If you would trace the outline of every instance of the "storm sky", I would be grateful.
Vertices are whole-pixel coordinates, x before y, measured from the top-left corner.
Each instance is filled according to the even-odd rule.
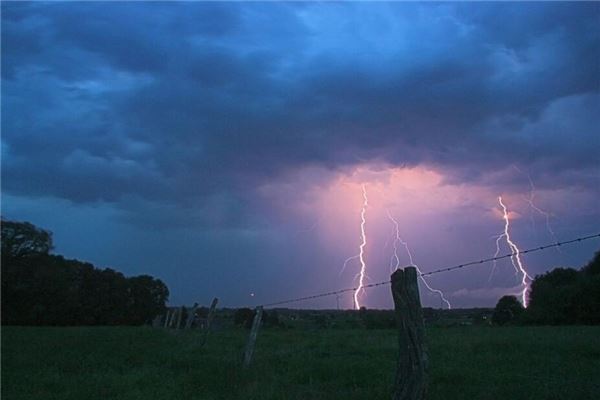
[[[137,3],[2,3],[2,218],[26,220],[53,232],[57,253],[121,271],[128,275],[150,274],[163,279],[171,291],[170,304],[208,303],[216,295],[224,306],[248,306],[354,286],[359,265],[352,259],[342,271],[344,260],[358,253],[363,184],[369,199],[366,217],[368,283],[387,279],[394,265],[391,215],[397,220],[400,234],[411,249],[414,261],[424,272],[493,255],[496,250],[495,239],[504,227],[498,195],[510,210],[511,237],[522,249],[600,231],[600,3]],[[501,295],[519,291],[511,261],[500,261],[492,275],[492,264],[430,277],[429,284],[444,291],[455,307],[493,306]],[[581,267],[600,246],[597,240],[525,256],[524,262],[532,277],[557,266]],[[392,305],[388,286],[363,293],[361,302],[370,309]],[[336,298],[326,298],[292,305],[294,307],[336,308]],[[440,299],[422,287],[422,301],[427,306],[440,307]],[[341,308],[352,308],[351,294],[339,298]],[[401,266],[410,263],[403,247],[398,249]],[[510,250],[501,242],[500,254]]]

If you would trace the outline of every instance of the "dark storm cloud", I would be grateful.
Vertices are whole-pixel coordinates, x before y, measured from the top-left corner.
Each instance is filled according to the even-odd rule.
[[[51,195],[79,202],[107,201],[124,210],[127,220],[140,224],[146,214],[173,214],[171,221],[190,220],[202,224],[246,225],[252,219],[243,209],[255,207],[251,188],[303,165],[320,165],[334,170],[368,158],[398,164],[430,163],[447,168],[455,180],[475,180],[491,184],[488,174],[508,164],[558,171],[546,179],[540,177],[541,185],[590,185],[598,180],[600,12],[599,4],[368,4],[215,4],[211,3],[3,4],[2,36],[2,115],[4,188],[9,192],[28,196]]]

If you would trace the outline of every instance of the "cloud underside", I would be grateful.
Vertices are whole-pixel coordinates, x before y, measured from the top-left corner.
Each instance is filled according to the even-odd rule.
[[[2,117],[3,187],[7,192],[23,196],[52,196],[78,203],[113,202],[132,223],[143,223],[147,214],[170,216],[164,222],[233,225],[250,222],[257,189],[269,182],[285,182],[296,170],[309,167],[336,174],[358,164],[401,166],[427,165],[444,170],[447,181],[507,186],[527,185],[526,178],[497,174],[513,164],[533,175],[539,187],[591,190],[599,184],[600,68],[600,8],[598,4],[263,4],[138,4],[80,4],[2,3]]]

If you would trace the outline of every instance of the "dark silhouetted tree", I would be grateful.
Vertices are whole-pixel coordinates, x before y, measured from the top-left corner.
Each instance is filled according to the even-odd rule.
[[[595,253],[595,254],[593,258],[582,269],[582,272],[587,275],[592,276],[596,275],[600,275],[600,250]]]
[[[48,254],[53,247],[51,232],[39,228],[28,222],[19,222],[9,221],[2,219],[0,223],[1,227],[1,248],[3,256],[14,257],[32,256],[38,254]]]
[[[518,301],[516,297],[511,295],[501,297],[494,310],[492,317],[492,322],[497,325],[504,325],[516,322],[523,313],[524,309],[522,304]]]
[[[575,305],[576,323],[600,325],[600,251],[597,251],[592,259],[586,266],[584,266],[579,274],[579,282]]]
[[[163,282],[148,275],[133,277],[127,280],[130,301],[129,306],[129,319],[137,324],[146,323],[150,321],[157,315],[163,313],[166,309],[164,305],[169,295],[168,289]]]
[[[529,306],[527,312],[527,320],[534,323],[548,324],[552,325],[561,324],[571,324],[577,321],[575,304],[578,291],[577,286],[579,272],[571,268],[557,268],[542,275],[536,276],[530,287],[529,300]]]
[[[150,321],[153,317],[163,311],[169,293],[164,283],[149,276],[144,276],[128,278],[119,272],[109,269],[96,269],[92,264],[66,259],[61,256],[48,254],[52,246],[51,234],[30,224],[2,220],[2,324],[39,325],[100,325],[139,324]]]

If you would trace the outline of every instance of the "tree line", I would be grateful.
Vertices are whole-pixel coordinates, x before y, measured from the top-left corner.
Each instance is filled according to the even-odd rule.
[[[167,286],[160,280],[148,275],[126,277],[121,273],[110,268],[100,269],[89,263],[49,253],[53,248],[52,233],[28,223],[11,221],[1,219],[1,256],[2,324],[9,325],[139,325],[148,322],[157,315],[164,312],[169,293]]]
[[[536,276],[531,285],[529,293],[529,304],[526,310],[514,296],[505,296],[500,299],[494,311],[492,321],[499,325],[520,323],[527,324],[561,325],[574,324],[600,325],[600,251],[597,251],[591,261],[579,270],[571,268],[556,268],[544,274]]]

